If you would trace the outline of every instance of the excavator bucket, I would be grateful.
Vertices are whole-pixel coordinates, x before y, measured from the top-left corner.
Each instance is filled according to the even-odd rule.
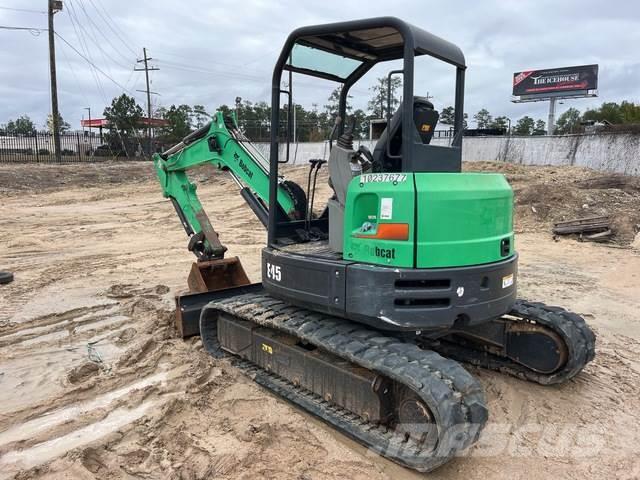
[[[238,286],[246,285],[250,283],[238,257],[229,258],[199,262],[194,262],[188,277],[188,285],[191,293],[201,293],[215,291]]]
[[[252,284],[246,274],[238,257],[212,260],[208,261],[194,262],[188,277],[189,294],[176,296],[176,327],[179,335],[183,338],[199,334],[199,311],[207,303],[213,300],[221,298],[233,292],[244,291],[244,287],[252,288],[261,284]]]

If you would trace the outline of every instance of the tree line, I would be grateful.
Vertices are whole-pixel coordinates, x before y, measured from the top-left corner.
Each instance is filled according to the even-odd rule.
[[[281,107],[280,116],[279,137],[284,138],[290,125],[295,140],[299,142],[314,142],[326,140],[332,129],[339,109],[340,86],[332,91],[324,105],[313,103],[310,110],[299,104],[294,104],[291,113],[286,105]],[[245,100],[233,106],[222,104],[217,109],[227,116],[233,111],[237,115],[238,123],[248,137],[255,141],[269,141],[271,132],[271,105],[264,101],[254,102]],[[159,117],[168,121],[169,125],[158,132],[162,140],[169,142],[180,140],[195,128],[200,128],[207,121],[209,114],[202,105],[191,106],[184,104],[159,109],[157,113]],[[353,108],[348,101],[346,105],[348,128],[353,128],[354,137],[358,139],[369,138],[369,120],[375,118],[385,118],[389,109],[387,95],[388,86],[386,78],[379,78],[371,89],[372,96],[368,103],[368,111]],[[391,81],[390,108],[394,112],[400,102],[399,92],[402,83],[398,77]]]
[[[611,102],[605,102],[596,108],[588,109],[583,113],[576,108],[572,107],[563,112],[556,120],[554,134],[584,133],[584,126],[593,123],[608,123],[614,125],[625,125],[640,124],[640,104],[623,100],[621,103]],[[546,135],[546,124],[542,119],[535,120],[528,115],[518,119],[510,132],[515,135]],[[482,109],[473,117],[479,128],[499,128],[508,129],[509,119],[503,116],[493,118],[487,109]],[[451,111],[446,113],[453,118],[453,107],[447,107]],[[448,110],[444,109],[440,116],[442,122],[443,113]]]
[[[612,125],[636,125],[640,124],[640,105],[633,102],[623,101],[621,103],[611,102],[604,102],[600,107],[593,109],[587,109],[583,114],[576,108],[570,108],[558,117],[556,124],[556,134],[581,133],[586,123],[608,123]]]
[[[279,132],[280,138],[284,138],[289,127],[299,142],[325,141],[333,127],[338,111],[340,91],[339,87],[332,91],[324,105],[313,103],[310,109],[296,103],[290,119],[287,105],[281,106]],[[384,118],[394,112],[400,103],[402,82],[400,78],[393,78],[389,86],[386,77],[380,77],[369,90],[371,94],[366,110],[353,108],[347,100],[347,127],[352,129],[356,139],[366,139],[369,135],[369,120]],[[569,108],[557,118],[555,134],[582,133],[585,122],[608,122],[612,124],[627,124],[640,123],[640,105],[623,100],[621,103],[606,102],[596,109],[589,109],[582,113],[577,108]],[[176,143],[194,130],[203,126],[208,122],[213,112],[207,111],[203,105],[180,104],[157,108],[153,117],[167,120],[167,125],[156,130],[156,139],[163,144]],[[123,142],[124,138],[134,141],[139,138],[144,111],[133,97],[123,94],[113,99],[102,115],[110,123],[106,139],[111,142]],[[271,106],[265,101],[252,102],[246,100],[232,106],[222,104],[217,109],[227,115],[235,111],[239,125],[250,139],[257,141],[269,141],[271,132]],[[535,119],[527,115],[520,118],[512,125],[510,119],[504,115],[494,117],[485,107],[472,116],[478,129],[498,129],[516,135],[546,135],[546,122],[541,119]],[[33,135],[36,131],[34,123],[28,116],[24,115],[0,127],[0,135]],[[451,127],[454,122],[454,106],[447,106],[441,110],[439,122],[444,128]],[[60,117],[59,122],[61,132],[69,131],[70,125]],[[53,127],[52,116],[48,115],[47,128],[51,133]],[[464,128],[468,128],[468,114],[464,113]],[[295,130],[289,126],[288,122],[295,126]]]
[[[612,124],[640,124],[640,104],[626,101],[619,102],[605,102],[600,107],[587,110],[583,113],[572,107],[557,117],[554,134],[582,133],[586,122],[608,122]],[[317,104],[313,104],[311,109],[306,109],[301,105],[295,104],[296,139],[301,142],[326,140],[331,130],[338,111],[339,89],[335,89],[321,109]],[[249,138],[259,141],[269,141],[271,108],[266,102],[253,102],[245,101],[233,108],[223,104],[218,108],[227,115],[234,109],[237,114],[239,123]],[[180,140],[194,128],[198,128],[204,124],[208,115],[202,106],[173,105],[169,108],[160,110],[161,117],[169,121],[169,126],[160,132],[168,140]],[[500,129],[515,135],[546,135],[546,121],[526,115],[518,119],[512,124],[507,116],[493,116],[484,107],[472,116],[478,129]],[[358,139],[366,139],[369,135],[369,120],[387,117],[387,104],[386,79],[378,79],[381,81],[372,87],[374,95],[369,102],[367,112],[347,106],[347,118],[348,126],[354,125],[354,136]],[[454,106],[449,106],[442,109],[439,119],[441,125],[452,126],[454,122]],[[391,115],[400,103],[398,92],[400,86],[398,81],[392,88]],[[288,118],[288,111],[284,106],[281,111],[281,137]],[[468,115],[464,113],[464,129],[468,128]]]
[[[5,124],[0,126],[0,135],[35,135],[37,131],[35,124],[28,115],[23,115],[14,120],[10,120]],[[59,129],[61,133],[69,131],[71,127],[60,115],[58,115],[59,123]],[[53,131],[53,118],[52,114],[48,114],[46,122],[47,130],[51,134]]]
[[[340,94],[340,87],[332,91],[325,104],[321,106],[315,102],[310,109],[295,103],[290,119],[288,106],[281,107],[279,133],[282,139],[285,135],[289,124],[295,125],[294,136],[298,142],[321,141],[327,138],[334,124],[338,110]],[[390,109],[388,103],[387,92],[389,88],[386,78],[379,78],[370,89],[371,97],[368,103],[368,110],[354,109],[347,103],[348,128],[353,127],[354,136],[359,139],[369,138],[369,118],[385,118],[389,109],[392,114],[400,103],[401,78],[393,78],[390,85]],[[153,117],[167,120],[167,126],[156,129],[156,136],[160,143],[176,143],[195,129],[199,128],[207,122],[213,112],[207,111],[203,105],[194,105],[181,104],[157,108]],[[141,122],[145,115],[143,110],[133,97],[123,94],[112,100],[111,104],[104,109],[103,116],[109,123],[109,129],[106,135],[108,143],[123,143],[125,139],[130,143],[140,137]],[[254,102],[245,101],[231,107],[224,104],[217,108],[226,115],[235,112],[240,126],[248,137],[256,141],[270,141],[271,106],[265,101]],[[0,135],[33,135],[37,131],[34,123],[28,116],[24,115],[15,120],[11,120],[5,125],[0,125]],[[60,116],[59,123],[61,132],[69,131],[70,127]],[[50,133],[52,129],[51,115],[47,123]]]
[[[487,109],[483,108],[473,116],[478,129],[500,129],[506,132],[510,130],[510,133],[516,135],[545,135],[546,131],[546,123],[540,119],[536,120],[529,116],[523,116],[512,126],[511,121],[507,116],[499,116],[493,117]],[[451,115],[453,115],[453,107],[447,107],[451,109]]]

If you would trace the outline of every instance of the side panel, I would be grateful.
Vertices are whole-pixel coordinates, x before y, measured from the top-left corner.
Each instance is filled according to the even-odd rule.
[[[345,305],[345,298],[346,262],[337,262],[325,259],[302,255],[293,255],[282,252],[276,249],[264,248],[262,254],[262,275],[263,285],[270,295],[286,299],[292,303],[335,315],[344,315]]]
[[[415,178],[417,201],[417,268],[454,267],[484,264],[503,260],[514,254],[512,217],[513,213],[513,191],[502,174],[468,173],[416,173]]]
[[[344,221],[344,241],[343,258],[348,261],[360,262],[387,266],[414,267],[414,233],[415,191],[413,174],[397,173],[380,173],[378,174],[365,174],[353,178],[348,187]]]

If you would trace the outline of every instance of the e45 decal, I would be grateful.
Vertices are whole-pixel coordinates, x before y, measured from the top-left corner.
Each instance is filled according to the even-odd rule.
[[[282,278],[281,267],[278,265],[274,265],[268,262],[267,262],[266,266],[267,274],[267,278],[275,281],[280,282]]]

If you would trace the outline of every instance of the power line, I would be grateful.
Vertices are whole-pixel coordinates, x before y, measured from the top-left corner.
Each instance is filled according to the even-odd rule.
[[[10,26],[0,25],[0,29],[18,31],[29,31],[32,35],[37,36],[39,36],[42,32],[47,31],[49,30],[45,28],[26,27],[22,27]]]
[[[85,55],[90,58],[91,57],[86,41],[78,29],[74,20],[75,14],[75,10],[72,4],[69,3],[70,8],[68,11],[70,21],[74,30],[76,36]],[[106,97],[104,90],[101,83],[96,71],[91,65],[90,67],[90,71],[94,79],[98,92],[99,93]]]
[[[127,86],[128,87],[130,82],[133,77],[133,75],[135,72],[135,66],[137,62],[137,60],[132,67],[128,78],[126,82],[125,81],[125,86]],[[135,84],[134,87],[135,89]]]
[[[213,64],[214,65],[219,65],[227,68],[240,69],[261,75],[265,72],[253,69],[247,69],[245,65],[238,65],[230,64],[214,61],[207,59],[207,65]],[[163,55],[182,59],[184,60],[191,61],[192,59],[183,55],[172,53],[164,52]]]
[[[200,67],[181,64],[164,60],[158,59],[157,62],[161,63],[167,67],[172,69],[207,74],[215,76],[220,76],[234,78],[239,78],[243,79],[263,82],[267,76],[263,77],[250,75],[237,73],[233,73],[222,70],[220,71],[207,70]]]
[[[70,8],[68,11],[70,21],[74,30],[76,37],[80,43],[80,46],[84,53],[88,58],[92,60],[89,51],[86,41],[78,29],[74,20],[75,12],[73,5],[69,4]],[[100,94],[106,103],[107,99],[102,82],[98,73],[92,65],[89,65],[89,70],[90,72],[96,87],[96,91],[99,96]]]
[[[111,48],[121,56],[126,62],[130,61],[130,58],[127,58],[119,49],[115,47],[108,36],[104,34],[100,28],[93,20],[89,14],[82,0],[78,0],[80,6],[84,14],[89,21],[89,22],[100,35],[104,38]],[[112,60],[122,66],[122,65],[117,62],[109,55],[108,56]],[[97,37],[96,40],[97,43]],[[135,53],[134,56],[135,59]]]
[[[181,71],[197,73],[219,77],[235,78],[264,84],[268,75],[261,76],[244,74],[221,70],[215,71],[196,66],[182,64],[176,62],[159,59],[155,60],[165,68]],[[307,89],[321,90],[325,90],[324,86],[310,82],[306,82],[299,78],[293,82],[296,86]],[[352,88],[350,92],[367,95],[369,92],[362,89]]]
[[[106,17],[102,14],[100,10],[93,1],[94,0],[89,0],[90,3],[107,26],[113,33],[131,53],[132,53],[135,57],[136,53],[116,30],[120,28],[117,25],[108,15],[106,9],[104,12]]]
[[[56,36],[84,60],[90,65],[90,70],[94,77],[99,94],[101,94],[106,104],[108,100],[99,78],[96,72],[99,72],[121,89],[131,94],[132,92],[112,78],[112,77],[101,69],[92,61],[86,41],[78,30],[74,21],[75,11],[72,16],[71,12],[69,17],[77,37],[85,54],[81,52],[74,46],[58,33],[54,31],[51,23],[52,15],[50,14],[49,22],[50,24],[49,28],[24,27],[0,25],[0,29],[23,31],[28,31],[33,34],[35,33],[39,34],[44,31],[50,32],[50,43],[52,42],[52,38]],[[54,76],[51,73],[55,70],[51,68],[50,75],[52,83],[52,103],[54,130],[59,116],[57,109],[54,105],[53,94],[54,89],[53,80]],[[63,54],[68,63],[77,82],[75,73],[63,49]],[[60,146],[56,145],[56,153],[60,152]],[[122,139],[120,132],[116,129],[117,135]],[[138,133],[134,130],[134,135],[139,139]],[[52,56],[51,65],[56,65]],[[51,10],[52,0],[49,0],[49,7]],[[69,5],[73,10],[73,5],[68,0]],[[49,51],[52,52],[51,46]],[[76,21],[79,23],[76,16]]]
[[[111,59],[114,63],[118,64],[118,62],[105,53],[100,44],[94,36],[90,34],[81,21],[74,4],[71,0],[67,0],[69,7],[69,14],[71,22],[74,26],[74,30],[80,42],[83,52],[88,59],[95,63],[99,63],[93,58],[92,52],[96,50],[101,54],[104,66],[109,75],[113,75],[110,68],[110,63],[107,58]],[[104,88],[100,79],[95,69],[91,69],[93,75],[96,81],[97,86],[103,95],[105,95]],[[97,48],[90,48],[89,42],[92,42]],[[124,66],[119,65],[121,69]]]
[[[0,9],[5,10],[21,12],[34,13],[43,14],[47,14],[47,12],[46,11],[42,11],[26,9],[16,8],[6,7],[0,6]]]
[[[126,69],[128,68],[121,63],[104,50],[100,42],[96,36],[88,31],[78,17],[74,4],[71,0],[66,1],[70,7],[70,12],[72,11],[78,25],[78,26],[85,34],[94,44],[96,48],[100,51],[106,63],[107,63],[107,58],[117,65],[121,68]],[[89,27],[91,27],[92,20],[87,16],[89,23]],[[126,61],[130,60],[125,58],[125,62]],[[84,8],[82,4],[80,8]]]
[[[69,0],[69,17],[75,32],[80,42],[84,55],[76,50],[79,55],[89,63],[91,72],[99,94],[103,97],[105,104],[109,101],[103,83],[99,77],[98,72],[104,75],[122,89],[130,94],[135,98],[138,96],[128,87],[128,82],[123,86],[114,80],[110,69],[108,74],[97,67],[96,62],[92,59],[91,51],[87,37],[92,40],[97,44],[105,62],[107,56],[123,69],[130,70],[132,67],[124,67],[121,63],[117,62],[101,48],[96,38],[91,36],[82,26],[73,3]],[[75,26],[77,24],[80,29]]]
[[[131,94],[131,91],[119,83],[97,66],[80,52],[71,44],[59,34],[55,31],[55,35],[59,38],[95,69],[121,89]]]
[[[119,26],[113,19],[104,6],[99,0],[98,4],[98,8],[93,2],[93,0],[89,0],[91,4],[95,7],[98,12],[101,9],[104,13],[105,17],[110,21],[106,22],[108,26],[112,25],[116,30],[122,34],[121,40],[125,45],[133,54],[133,55],[137,55],[136,51],[129,46],[128,43],[134,43],[132,42],[128,42],[124,41],[129,37],[127,35]],[[115,32],[113,28],[111,30]]]
[[[137,88],[140,82],[141,78],[140,76],[132,76],[135,72],[135,63],[131,71],[130,76],[126,83],[125,84],[130,90],[134,92],[134,98],[135,98],[137,102],[144,103],[144,99],[141,101],[136,92],[140,92]],[[129,85],[130,81],[132,84],[130,87]],[[132,79],[134,79],[132,83],[131,81]]]
[[[75,70],[73,67],[72,63],[69,59],[66,53],[64,47],[59,51],[61,51],[65,61],[73,76],[78,89],[84,98],[86,104],[90,103],[87,95],[79,80]]]

